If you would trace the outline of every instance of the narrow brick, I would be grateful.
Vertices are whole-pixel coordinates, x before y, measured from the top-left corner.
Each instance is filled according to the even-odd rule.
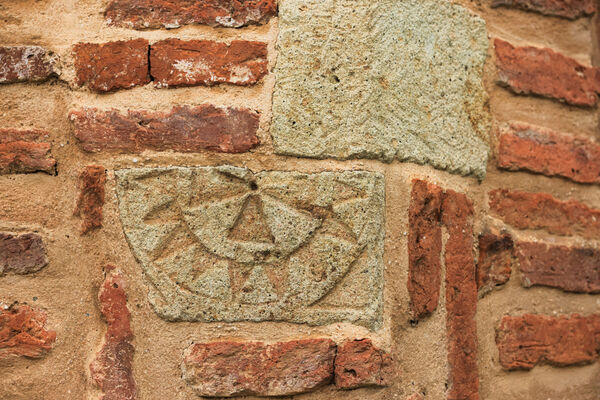
[[[101,44],[91,43],[78,43],[73,47],[76,82],[79,86],[87,85],[92,90],[98,92],[107,92],[122,89],[127,89],[135,86],[144,85],[150,82],[149,65],[148,60],[149,42],[143,38],[134,40],[110,42]]]
[[[112,0],[108,5],[105,12],[105,18],[109,24],[136,29],[159,28],[163,27],[171,29],[190,24],[196,24],[236,28],[249,25],[264,24],[277,13],[277,0]]]
[[[572,59],[547,48],[525,47],[516,47],[505,41],[496,38],[495,45],[496,63],[499,83],[507,86],[517,94],[534,94],[564,101],[570,104],[582,106],[592,106],[596,104],[600,90],[600,68],[585,66]]]
[[[49,143],[45,141],[48,137],[48,133],[40,130],[25,130],[0,128],[0,174],[43,172],[54,174],[56,173],[56,161],[51,157],[50,152],[51,147]]]
[[[504,316],[496,332],[496,342],[499,352],[501,366],[508,370],[524,369],[528,370],[539,364],[548,364],[556,366],[566,366],[580,364],[587,364],[597,360],[600,352],[600,314],[585,316],[577,314],[555,317],[530,314],[525,314],[521,316]]]
[[[515,8],[538,13],[549,16],[557,16],[571,19],[575,19],[596,13],[596,5],[595,0],[514,0],[492,0],[492,7],[506,7]]]
[[[55,68],[57,58],[53,53],[44,48],[37,46],[20,46],[8,47],[0,46],[0,83],[12,83],[30,81],[44,81],[51,77],[58,75]]]
[[[20,304],[16,303],[7,308],[0,307],[0,360],[4,358],[15,356],[23,356],[33,358],[39,358],[43,356],[51,349],[56,338],[56,332],[46,330],[45,327],[47,316],[45,311],[31,307],[25,304]]]
[[[231,44],[206,40],[192,40],[166,39],[152,45],[150,54],[151,74],[157,86],[177,86],[214,85],[220,83],[228,83],[243,86],[254,85],[268,72],[267,49],[266,43],[250,41],[234,40]]]
[[[99,299],[101,312],[108,325],[103,344],[90,365],[91,379],[102,391],[101,400],[134,400],[136,396],[136,386],[133,374],[132,367],[134,348],[132,343],[133,339],[133,334],[130,324],[130,313],[127,307],[127,297],[125,292],[126,284],[124,279],[114,266],[107,266],[107,275],[99,291]]]
[[[81,230],[82,235],[94,229],[102,227],[103,213],[103,207],[105,199],[105,192],[106,174],[104,166],[92,165],[86,167],[80,174],[79,178],[80,182],[80,193],[74,214],[83,218]]]
[[[600,293],[600,250],[591,248],[581,248],[530,242],[519,242],[516,246],[516,254],[518,259],[523,285],[527,287],[539,285],[559,288],[565,291],[581,293]]]
[[[386,386],[390,384],[393,378],[392,361],[391,357],[384,351],[375,347],[369,338],[344,342],[338,348],[335,360],[335,384],[338,389],[353,389],[361,387],[378,386]]]
[[[503,234],[489,232],[479,236],[479,256],[476,271],[476,277],[479,294],[483,295],[497,287],[506,283],[510,279],[514,245],[511,236],[505,233]]]
[[[259,119],[258,113],[244,108],[221,108],[210,105],[203,105],[194,107],[182,106],[174,107],[170,112],[140,111],[128,111],[126,115],[115,110],[103,111],[93,108],[87,108],[69,113],[75,127],[75,134],[84,150],[90,152],[108,151],[125,152],[140,152],[144,150],[192,152],[207,150],[230,153],[239,153],[247,151],[258,144],[257,132]]]
[[[489,204],[491,214],[502,219],[507,223],[519,229],[531,229],[536,230],[541,229],[553,234],[562,235],[579,235],[589,239],[597,239],[600,235],[600,210],[593,209],[582,203],[573,200],[561,201],[545,193],[534,193],[515,191],[509,191],[505,189],[496,189],[489,192]]]
[[[267,344],[260,342],[223,342],[197,343],[188,348],[182,366],[184,379],[199,396],[222,397],[257,395],[262,396],[279,396],[292,395],[307,392],[332,382],[333,378],[336,349],[335,343],[328,339],[305,339]]]
[[[479,400],[479,381],[477,361],[477,336],[475,316],[477,305],[477,288],[473,250],[473,232],[472,228],[473,206],[471,200],[462,194],[449,190],[444,193],[442,204],[442,222],[446,227],[449,235],[445,248],[446,286],[446,319],[449,372],[449,386],[447,398],[451,400]]]
[[[407,287],[411,299],[410,304],[413,318],[421,319],[429,315],[436,309],[439,298],[441,279],[441,254],[442,242],[440,220],[440,210],[442,198],[442,191],[439,187],[420,180],[413,180],[409,213],[409,229],[408,242],[409,270]]]
[[[502,133],[499,138],[498,155],[498,168],[513,170],[525,170],[549,176],[561,176],[580,183],[600,183],[600,145],[588,139],[563,134],[547,129],[520,123],[512,123],[509,128]]]
[[[23,274],[27,274],[35,272],[45,267],[48,263],[46,249],[41,236],[33,233],[28,233],[19,235],[15,235],[8,233],[0,232],[0,276],[7,273]]]

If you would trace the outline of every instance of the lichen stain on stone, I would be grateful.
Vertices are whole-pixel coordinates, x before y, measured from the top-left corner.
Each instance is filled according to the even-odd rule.
[[[461,6],[447,1],[381,1],[285,0],[280,3],[280,31],[277,44],[278,56],[273,104],[272,132],[275,150],[279,154],[317,158],[373,158],[388,162],[396,159],[426,164],[455,173],[482,178],[485,174],[489,144],[490,116],[482,81],[483,67],[487,54],[488,40],[484,21]]]

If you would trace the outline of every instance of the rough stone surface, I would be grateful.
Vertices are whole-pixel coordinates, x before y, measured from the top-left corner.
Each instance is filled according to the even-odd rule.
[[[105,12],[105,16],[109,24],[127,27],[135,29],[158,28],[162,27],[170,29],[190,24],[198,24],[233,28],[237,28],[248,25],[261,24],[268,22],[271,17],[277,14],[277,0],[112,0],[108,5]]]
[[[8,47],[0,46],[0,83],[11,83],[29,81],[43,81],[58,74],[55,68],[57,57],[51,52],[39,46],[20,46]]]
[[[51,157],[50,152],[51,147],[49,143],[42,141],[48,139],[48,133],[40,130],[25,130],[0,128],[0,174],[23,173],[30,173],[40,171],[52,174],[56,174],[56,161]]]
[[[360,171],[310,174],[274,171],[253,173],[245,168],[222,167],[125,169],[116,171],[120,215],[125,234],[134,253],[152,284],[148,298],[158,314],[167,320],[208,321],[286,321],[319,325],[345,320],[376,329],[381,324],[382,290],[382,275],[384,183],[381,174]]]
[[[48,263],[45,246],[43,242],[42,237],[37,234],[31,233],[16,235],[4,232],[0,232],[0,276],[7,273],[23,274],[27,274],[35,272],[45,267]]]
[[[472,228],[473,206],[472,201],[463,194],[449,190],[444,193],[442,204],[442,222],[446,227],[449,234],[445,249],[446,283],[446,319],[449,378],[448,400],[479,400],[479,380],[477,360],[478,346],[476,323],[475,316],[477,308],[477,288],[473,250],[473,232]]]
[[[407,286],[411,301],[410,305],[413,318],[420,319],[430,315],[436,308],[438,304],[441,282],[441,263],[442,235],[440,221],[441,202],[443,193],[441,188],[420,180],[413,180],[409,213],[409,224],[408,245],[409,267]]]
[[[498,155],[498,168],[513,170],[526,170],[550,176],[562,176],[580,183],[600,183],[600,145],[587,139],[558,133],[547,129],[520,123],[512,123],[509,129],[505,130],[499,137]]]
[[[543,229],[552,234],[565,235],[578,235],[591,239],[596,239],[600,237],[600,210],[590,208],[586,205],[575,200],[561,201],[546,193],[534,193],[515,191],[509,191],[505,189],[496,189],[489,192],[489,204],[491,214],[501,218],[507,223],[519,229]]]
[[[466,9],[450,2],[433,0],[381,1],[288,0],[280,4],[278,50],[273,106],[272,132],[275,150],[279,154],[317,158],[373,158],[390,161],[395,158],[406,161],[425,163],[460,174],[485,175],[488,147],[489,116],[485,106],[486,96],[482,84],[482,72],[488,46],[485,23]]]
[[[548,364],[556,366],[566,366],[578,364],[586,364],[597,360],[600,352],[600,314],[594,314],[586,317],[578,314],[555,317],[540,315],[526,314],[521,316],[504,316],[496,332],[496,341],[499,352],[502,367],[509,370],[522,369],[530,369],[539,364]]]
[[[344,389],[352,389],[361,387],[376,386],[388,386],[393,378],[393,367],[391,357],[384,351],[375,347],[369,338],[360,340],[348,341],[340,345],[337,350],[337,354],[335,360],[335,384],[337,388]]]
[[[479,256],[476,271],[477,284],[480,295],[483,295],[497,287],[507,283],[511,275],[514,243],[510,235],[505,233],[501,234],[488,232],[479,236]]]
[[[79,111],[71,111],[70,117],[75,127],[75,134],[84,150],[90,152],[108,151],[125,152],[140,152],[144,150],[195,152],[206,150],[230,153],[245,152],[258,144],[257,132],[259,121],[258,113],[244,108],[222,108],[209,105],[202,105],[197,107],[180,106],[174,107],[170,112],[138,111],[129,110],[125,115],[116,110],[103,111],[93,108],[85,108]]]
[[[186,352],[182,366],[183,377],[199,396],[215,396],[224,397],[249,395],[272,396],[292,395],[309,391],[330,383],[333,379],[334,361],[336,350],[336,344],[329,339],[305,339],[269,344],[258,342],[218,342],[193,344]]]
[[[107,323],[107,329],[102,346],[95,358],[90,365],[91,379],[100,389],[102,393],[100,400],[136,400],[136,386],[133,374],[132,367],[134,348],[132,343],[133,335],[130,324],[130,313],[127,307],[127,297],[125,292],[126,282],[119,272],[111,265],[106,267],[107,275],[100,289],[98,297],[102,314]]]
[[[99,92],[105,92],[129,88],[140,85],[144,85],[150,82],[148,58],[149,44],[144,38],[125,41],[118,41],[100,44],[92,43],[78,43],[73,47],[76,75],[76,81],[79,86],[87,85],[92,90]]]
[[[0,302],[0,360],[12,356],[23,356],[33,358],[38,358],[43,356],[51,349],[56,338],[56,332],[46,330],[45,327],[47,317],[45,312],[39,309],[33,308],[25,304],[14,304],[5,308]]]
[[[540,48],[528,46],[524,47],[516,47],[500,38],[494,41],[499,83],[507,86],[517,94],[534,94],[564,101],[570,104],[582,106],[592,106],[597,103],[600,90],[600,68],[585,66],[570,58],[547,48]]]
[[[587,293],[600,293],[600,250],[591,248],[581,248],[530,242],[520,242],[515,245],[523,284],[528,287],[538,285],[554,287],[570,292]]]
[[[268,71],[267,44],[261,42],[234,40],[230,44],[206,40],[191,40],[167,39],[154,43],[151,47],[150,60],[152,76],[156,85],[160,87],[179,86],[212,85],[220,83],[228,83],[236,85],[245,86],[256,84]]]
[[[83,234],[95,229],[102,227],[103,213],[103,208],[105,197],[106,172],[104,166],[94,165],[86,167],[81,173],[79,177],[80,181],[80,193],[74,214],[83,218],[81,230]]]
[[[540,13],[544,15],[566,17],[564,18],[574,19],[592,14],[596,12],[596,5],[595,0],[509,0],[492,0],[492,7],[500,7],[500,6],[517,8]]]

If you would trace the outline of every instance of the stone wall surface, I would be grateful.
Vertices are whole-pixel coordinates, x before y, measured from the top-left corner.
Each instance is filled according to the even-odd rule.
[[[337,400],[505,400],[597,400],[600,396],[600,22],[597,0],[0,0],[0,400],[147,400],[213,398]]]

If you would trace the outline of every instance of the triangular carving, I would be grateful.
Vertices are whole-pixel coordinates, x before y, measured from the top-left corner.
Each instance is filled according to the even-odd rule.
[[[274,241],[270,230],[263,215],[261,201],[258,196],[249,196],[246,201],[234,225],[228,234],[228,238],[234,240],[248,242],[273,243]]]

